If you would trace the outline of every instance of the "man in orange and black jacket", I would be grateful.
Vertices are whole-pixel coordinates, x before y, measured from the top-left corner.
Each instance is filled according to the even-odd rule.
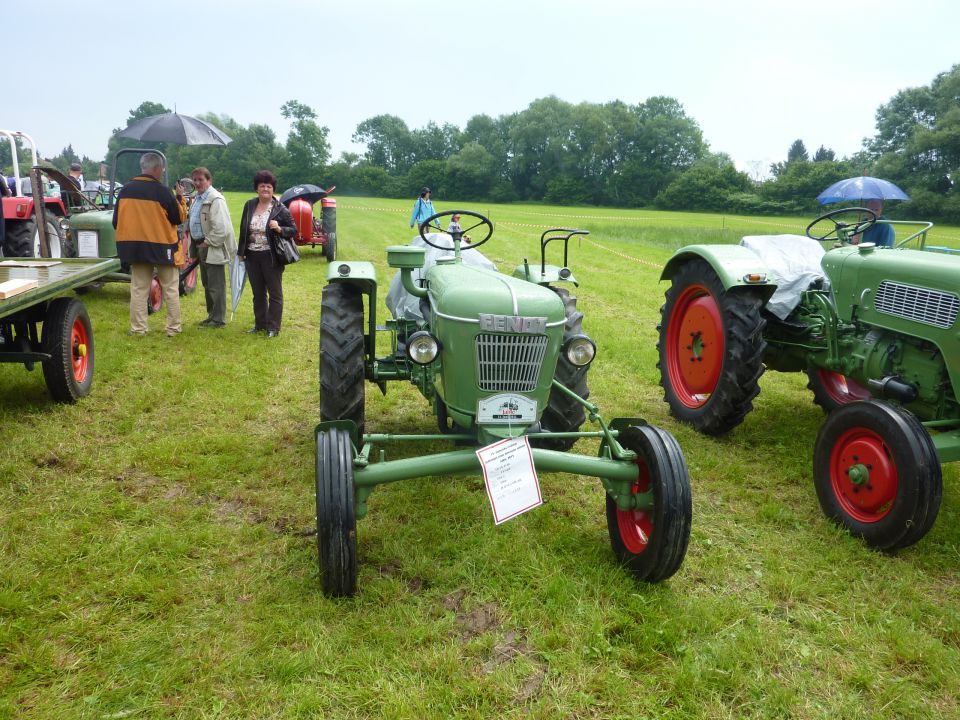
[[[113,220],[116,231],[116,242],[119,259],[131,267],[130,315],[131,325],[128,335],[146,335],[148,331],[147,319],[148,315],[147,303],[155,267],[167,309],[165,330],[168,336],[174,336],[182,331],[179,301],[179,266],[184,261],[176,228],[188,217],[182,187],[178,181],[175,195],[163,185],[164,161],[161,155],[149,151],[141,156],[140,163],[142,174],[124,185],[118,195]]]

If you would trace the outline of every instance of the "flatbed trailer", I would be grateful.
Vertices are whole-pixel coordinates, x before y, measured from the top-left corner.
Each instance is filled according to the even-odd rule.
[[[0,299],[0,363],[21,363],[30,371],[39,361],[50,395],[58,402],[73,403],[88,393],[92,382],[94,367],[94,343],[92,326],[83,303],[77,298],[64,295],[119,270],[120,261],[116,259],[90,259],[0,258],[0,285],[11,280],[34,281],[37,287]]]

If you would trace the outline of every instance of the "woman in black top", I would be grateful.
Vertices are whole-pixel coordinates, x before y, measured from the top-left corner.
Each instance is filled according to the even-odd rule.
[[[271,172],[263,170],[254,175],[253,184],[258,196],[246,202],[242,214],[237,254],[244,262],[253,293],[255,324],[247,333],[266,332],[269,338],[276,337],[280,332],[283,304],[282,279],[284,268],[276,259],[276,244],[279,237],[293,238],[296,234],[296,229],[291,213],[274,195],[277,179]]]

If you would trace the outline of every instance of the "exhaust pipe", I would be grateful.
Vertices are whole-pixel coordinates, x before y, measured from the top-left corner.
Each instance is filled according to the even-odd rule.
[[[916,386],[905,382],[894,376],[888,376],[878,380],[872,379],[868,381],[868,386],[885,397],[894,399],[903,403],[910,403],[917,399],[918,393]]]

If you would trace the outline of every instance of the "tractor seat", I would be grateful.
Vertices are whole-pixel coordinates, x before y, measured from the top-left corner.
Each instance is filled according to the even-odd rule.
[[[824,250],[818,242],[806,236],[789,234],[776,235],[750,236],[743,237],[740,244],[757,255],[767,267],[771,281],[777,284],[777,288],[768,302],[766,308],[779,319],[784,320],[799,304],[802,292],[813,286],[824,287],[826,278],[821,266]]]

